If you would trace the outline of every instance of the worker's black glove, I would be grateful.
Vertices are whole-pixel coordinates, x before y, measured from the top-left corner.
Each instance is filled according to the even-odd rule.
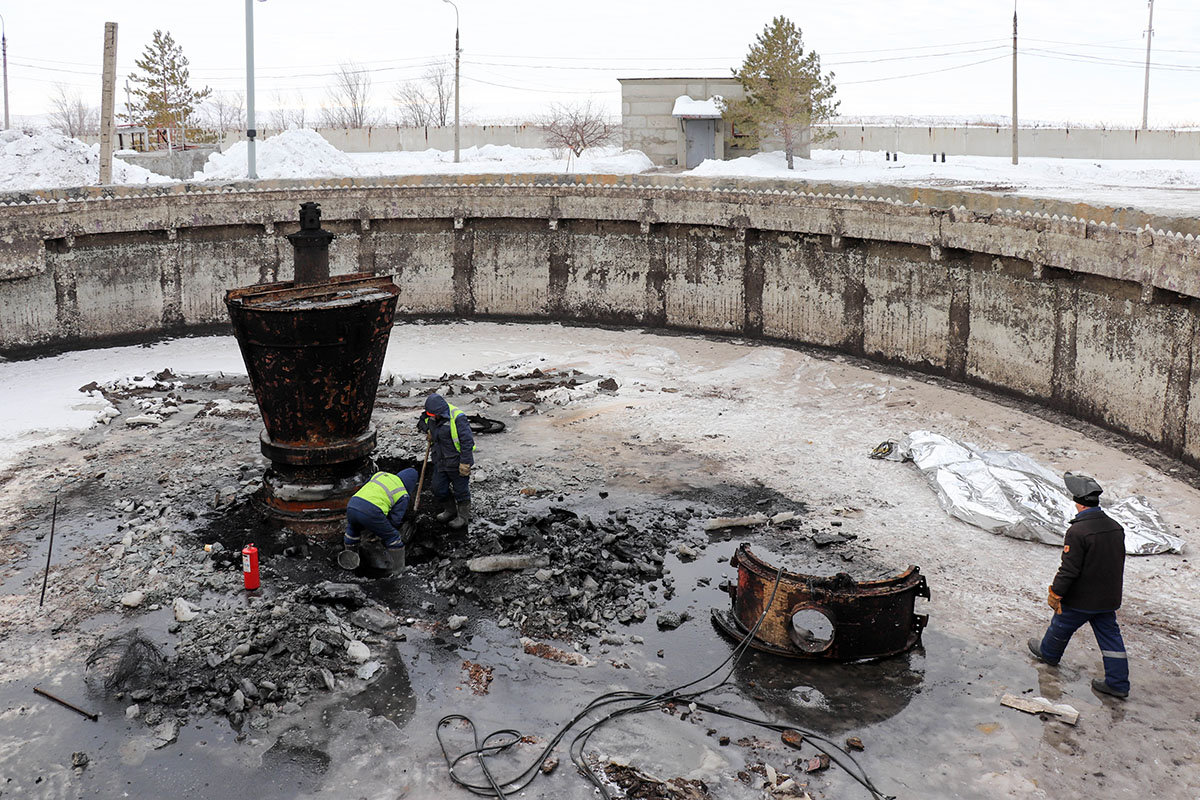
[[[406,545],[411,542],[415,532],[415,527],[412,521],[407,521],[402,524],[399,530],[402,542],[402,546]]]

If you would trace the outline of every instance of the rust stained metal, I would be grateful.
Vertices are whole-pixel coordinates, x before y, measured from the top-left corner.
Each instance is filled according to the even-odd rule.
[[[376,435],[370,420],[399,292],[391,277],[364,273],[327,277],[328,243],[334,236],[319,228],[319,210],[306,203],[301,212],[303,238],[289,237],[297,248],[298,281],[254,285],[227,291],[225,300],[265,427],[259,445],[273,465],[264,478],[262,500],[271,515],[288,521],[334,519],[343,514],[347,500],[370,477]],[[308,249],[302,255],[299,241]]]
[[[905,652],[918,644],[928,616],[914,613],[916,598],[931,596],[924,577],[914,565],[895,577],[859,583],[845,573],[823,578],[778,570],[752,553],[747,545],[740,545],[730,563],[738,569],[737,587],[730,587],[733,608],[729,611],[713,610],[713,621],[728,635],[740,639],[750,631],[761,616],[762,622],[749,645],[761,650],[790,657],[850,660],[887,656]],[[802,626],[805,620],[825,621],[816,633]],[[772,602],[771,597],[777,574],[780,582]]]

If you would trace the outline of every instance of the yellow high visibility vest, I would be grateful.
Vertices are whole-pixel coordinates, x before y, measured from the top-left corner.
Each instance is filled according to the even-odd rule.
[[[366,500],[381,509],[384,514],[388,514],[401,497],[407,496],[408,493],[399,477],[395,474],[384,472],[376,472],[370,479],[354,496]]]
[[[457,417],[463,415],[464,412],[452,405],[448,404],[450,415],[450,424],[453,444],[458,452],[461,453],[461,447],[456,422]],[[473,444],[472,451],[474,452],[477,448]]]

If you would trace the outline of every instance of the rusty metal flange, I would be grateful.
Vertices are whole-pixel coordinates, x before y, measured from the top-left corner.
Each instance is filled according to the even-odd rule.
[[[895,577],[859,583],[845,573],[823,578],[778,570],[754,555],[746,544],[741,544],[729,562],[738,569],[737,587],[730,587],[732,610],[712,610],[713,620],[724,633],[741,640],[762,616],[762,622],[749,644],[759,650],[790,657],[847,660],[881,657],[905,652],[918,644],[928,616],[914,613],[915,598],[931,596],[924,577],[914,565]],[[770,600],[778,572],[780,585]]]

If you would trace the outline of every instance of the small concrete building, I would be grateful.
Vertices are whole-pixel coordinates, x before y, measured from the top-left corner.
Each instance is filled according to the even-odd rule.
[[[735,78],[618,78],[622,92],[622,115],[623,147],[642,151],[657,165],[693,168],[706,159],[728,159],[781,149],[781,142],[765,139],[757,150],[738,144],[739,135],[721,117],[719,106],[714,99],[736,100],[744,98],[744,90]],[[806,140],[795,152],[796,157],[809,157],[809,148]]]

